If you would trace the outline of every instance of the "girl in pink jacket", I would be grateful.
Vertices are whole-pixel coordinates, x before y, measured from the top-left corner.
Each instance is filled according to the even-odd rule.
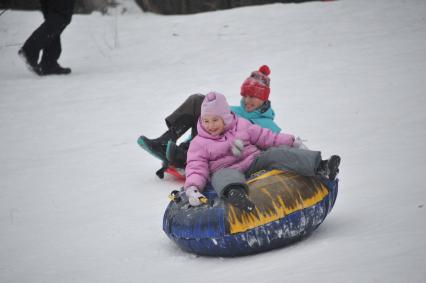
[[[294,135],[282,133],[278,134],[254,124],[232,113],[225,97],[221,93],[211,92],[205,98],[201,107],[201,115],[197,125],[198,134],[192,141],[189,148],[187,158],[185,191],[191,205],[196,206],[201,205],[204,197],[201,192],[209,180],[218,194],[233,205],[247,211],[251,211],[255,208],[247,195],[246,177],[260,170],[282,169],[295,172],[305,176],[313,176],[319,174],[333,180],[337,174],[341,157],[334,155],[328,160],[321,160],[321,152],[297,148]]]

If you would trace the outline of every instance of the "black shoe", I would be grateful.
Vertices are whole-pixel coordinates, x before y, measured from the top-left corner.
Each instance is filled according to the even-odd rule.
[[[245,190],[242,186],[232,186],[226,191],[225,196],[225,198],[229,203],[238,208],[247,212],[251,212],[254,211],[255,206],[254,205],[249,199]]]
[[[182,147],[177,145],[174,141],[170,140],[167,145],[166,152],[166,157],[171,165],[172,165],[178,168],[185,168],[186,164],[187,156],[187,150],[186,150]]]
[[[22,48],[18,51],[18,54],[22,59],[25,63],[28,69],[33,72],[37,74],[38,74],[38,56],[35,56],[31,55]]]
[[[336,155],[332,155],[328,161],[329,177],[329,179],[333,181],[336,177],[339,172],[339,167],[341,159],[340,156]]]
[[[321,160],[316,173],[322,177],[328,179],[329,171],[328,164],[328,160]]]
[[[341,158],[337,155],[333,155],[327,160],[322,160],[319,165],[317,172],[317,174],[323,177],[332,181],[335,179],[339,171],[339,167]]]
[[[71,73],[71,69],[69,68],[65,68],[56,63],[56,64],[45,66],[47,65],[39,65],[36,71],[40,76],[51,75],[66,75]]]

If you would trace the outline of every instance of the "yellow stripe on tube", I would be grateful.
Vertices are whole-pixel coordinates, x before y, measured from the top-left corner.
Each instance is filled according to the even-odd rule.
[[[306,177],[294,174],[294,173],[277,170],[272,170],[253,179],[248,181],[249,189],[249,197],[255,205],[255,211],[250,213],[245,212],[229,205],[228,216],[230,227],[230,233],[233,234],[245,231],[282,218],[292,213],[314,205],[324,199],[329,193],[327,188],[320,180],[315,177]]]

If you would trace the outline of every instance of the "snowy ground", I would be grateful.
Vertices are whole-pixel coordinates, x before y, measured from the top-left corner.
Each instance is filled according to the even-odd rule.
[[[0,19],[0,282],[350,282],[426,282],[426,190],[423,178],[426,174],[426,0],[378,0],[374,1],[343,0],[334,2],[260,6],[186,16],[163,16],[139,13],[105,16],[98,14],[75,16],[63,35],[62,65],[73,67],[71,76],[36,77],[27,71],[15,53],[41,20],[41,13],[6,11]],[[229,259],[198,257],[179,250],[162,232],[162,216],[168,202],[167,195],[180,184],[172,180],[161,181],[153,174],[160,164],[137,146],[136,139],[142,133],[153,138],[165,130],[163,118],[191,93],[215,90],[225,93],[233,104],[239,103],[239,86],[250,72],[264,63],[271,67],[272,92],[271,98],[278,122],[285,130],[307,139],[309,147],[322,150],[325,158],[334,153],[342,155],[340,192],[335,208],[315,233],[303,241],[285,248],[253,256]]]

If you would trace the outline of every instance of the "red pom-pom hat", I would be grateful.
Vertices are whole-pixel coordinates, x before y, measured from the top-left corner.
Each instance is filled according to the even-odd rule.
[[[268,77],[270,73],[270,68],[266,65],[262,65],[259,70],[251,73],[250,77],[246,79],[243,83],[241,87],[241,95],[245,97],[245,96],[249,96],[258,98],[264,101],[268,100],[270,92],[270,78]]]

